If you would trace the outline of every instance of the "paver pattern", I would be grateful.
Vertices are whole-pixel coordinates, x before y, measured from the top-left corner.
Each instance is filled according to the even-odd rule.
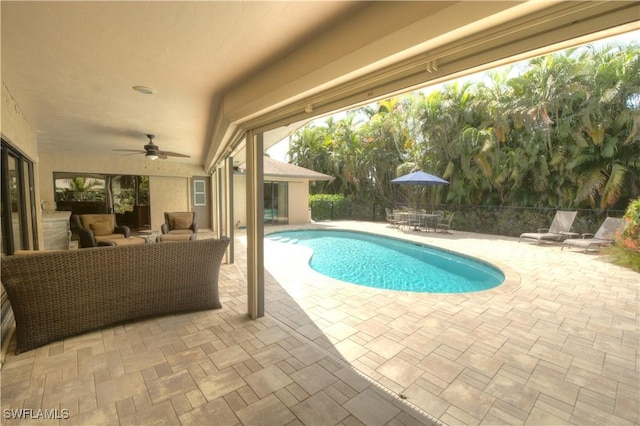
[[[220,281],[223,309],[166,316],[111,327],[61,341],[15,356],[11,348],[1,372],[3,424],[36,424],[40,419],[18,419],[13,415],[33,416],[42,408],[69,418],[54,420],[53,424],[297,425],[529,424],[628,425],[640,424],[639,347],[639,274],[604,261],[603,256],[559,249],[559,245],[518,243],[517,239],[452,231],[448,234],[400,231],[381,223],[336,222],[314,225],[368,231],[434,245],[479,257],[503,269],[507,281],[496,289],[468,294],[423,294],[381,290],[340,282],[316,273],[308,267],[309,251],[297,245],[265,242],[266,317],[253,321],[246,316],[246,255],[244,235],[236,236],[235,264],[222,266]]]

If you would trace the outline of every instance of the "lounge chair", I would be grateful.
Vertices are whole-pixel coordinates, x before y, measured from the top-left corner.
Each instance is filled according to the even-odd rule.
[[[557,211],[553,220],[549,228],[539,228],[536,233],[524,233],[520,235],[519,243],[523,239],[535,240],[538,244],[541,241],[561,241],[566,235],[569,232],[577,214],[577,211]]]
[[[595,234],[586,233],[582,234],[582,238],[568,239],[564,240],[561,250],[567,247],[572,247],[583,248],[585,254],[592,246],[597,248],[614,243],[616,231],[621,228],[623,223],[622,219],[618,218],[607,217]]]

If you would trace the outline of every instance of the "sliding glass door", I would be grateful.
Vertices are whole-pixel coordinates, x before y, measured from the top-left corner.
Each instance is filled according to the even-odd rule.
[[[36,227],[33,164],[19,152],[11,147],[8,143],[2,140],[1,160],[2,168],[1,224],[2,228],[2,253],[11,254],[18,250],[31,250],[38,249]]]
[[[288,182],[264,182],[264,223],[277,224],[288,224]]]

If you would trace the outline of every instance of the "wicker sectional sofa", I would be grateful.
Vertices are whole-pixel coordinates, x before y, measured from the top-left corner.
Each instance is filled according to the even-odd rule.
[[[229,242],[228,238],[112,247],[100,247],[88,250],[76,250],[41,252],[25,255],[3,256],[1,267],[1,277],[15,316],[18,353],[39,347],[53,341],[109,325],[152,315],[221,308],[218,289],[218,280],[220,265]]]

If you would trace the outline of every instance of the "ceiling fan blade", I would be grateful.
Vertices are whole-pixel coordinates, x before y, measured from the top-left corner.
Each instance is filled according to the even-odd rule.
[[[115,149],[112,151],[123,152],[130,152],[144,154],[145,152],[144,150],[128,149]]]
[[[173,157],[177,157],[190,158],[190,156],[188,155],[172,152],[159,150],[157,145],[153,141],[155,135],[151,134],[146,135],[149,139],[148,143],[144,145],[144,150],[126,149],[114,149],[114,151],[127,152],[138,154],[144,154],[148,157],[154,155],[161,159],[166,159],[170,156]]]
[[[166,156],[189,158],[191,157],[188,155],[178,153],[167,151],[158,151],[159,155],[161,153]]]

